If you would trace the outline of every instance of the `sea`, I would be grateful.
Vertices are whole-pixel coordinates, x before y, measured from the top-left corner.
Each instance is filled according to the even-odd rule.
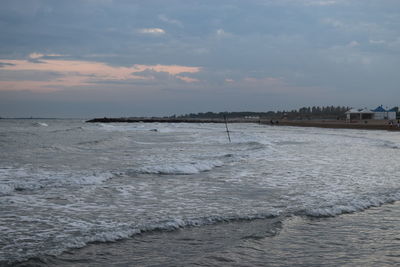
[[[177,123],[87,123],[83,120],[57,119],[27,119],[23,120],[1,119],[0,124],[0,266],[350,266],[400,266],[400,132],[311,128],[243,123],[229,124],[231,143],[228,139],[225,124]]]

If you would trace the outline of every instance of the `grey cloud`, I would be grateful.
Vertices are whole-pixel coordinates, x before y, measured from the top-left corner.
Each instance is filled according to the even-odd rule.
[[[232,109],[241,108],[240,99],[246,99],[247,106],[254,100],[254,108],[261,108],[261,98],[268,105],[294,105],[340,104],[344,101],[375,101],[371,96],[378,87],[388,102],[400,97],[400,93],[394,89],[400,81],[396,71],[400,62],[400,43],[398,39],[400,35],[400,2],[396,0],[375,1],[339,0],[260,0],[240,1],[236,0],[206,1],[161,0],[137,1],[119,0],[92,1],[88,0],[64,1],[36,0],[20,1],[3,0],[0,12],[0,59],[26,59],[31,52],[46,54],[63,54],[59,58],[104,62],[114,66],[131,66],[135,64],[154,64],[198,66],[203,68],[202,72],[187,76],[201,80],[200,85],[184,83],[165,74],[146,72],[139,74],[147,77],[154,76],[155,80],[101,81],[92,80],[93,86],[97,86],[100,93],[107,96],[105,87],[114,85],[129,88],[142,86],[152,92],[163,89],[191,92],[193,97],[204,101],[197,107],[218,108],[217,103],[201,92],[200,86],[207,92],[214,91],[221,102],[229,87],[225,82],[226,78],[241,80],[246,78],[283,77],[289,85],[321,88],[321,93],[297,98],[298,102],[274,94],[246,96],[246,89],[235,88],[237,98],[231,97]],[[137,29],[162,29],[166,34],[140,34]],[[190,95],[176,93],[174,97],[195,105]],[[154,94],[152,99],[162,102],[161,98],[167,96]],[[172,100],[169,105],[159,105],[167,109],[174,106]],[[347,95],[346,100],[341,100],[337,95]],[[130,97],[140,93],[136,88]],[[121,98],[126,97],[122,91],[118,91]],[[74,93],[82,92],[82,87]],[[24,77],[31,77],[25,72]]]
[[[10,63],[0,62],[0,68],[10,66],[15,66],[15,64]]]

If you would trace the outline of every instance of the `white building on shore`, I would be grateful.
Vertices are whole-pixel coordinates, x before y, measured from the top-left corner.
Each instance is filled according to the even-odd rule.
[[[368,108],[358,109],[351,109],[345,113],[346,115],[347,120],[367,120],[371,119],[378,120],[395,120],[396,118],[396,110],[397,109],[393,108],[389,110],[384,109],[382,105],[372,110],[366,109]]]

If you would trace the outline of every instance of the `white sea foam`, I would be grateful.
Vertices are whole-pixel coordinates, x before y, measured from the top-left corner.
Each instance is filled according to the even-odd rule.
[[[340,203],[333,205],[328,206],[324,205],[320,207],[307,209],[305,211],[305,215],[313,217],[331,217],[339,215],[348,213],[352,213],[366,210],[373,207],[377,207],[400,200],[400,193],[391,193],[393,194],[373,196],[353,200],[346,203]]]
[[[0,191],[0,195],[7,195],[15,191],[34,190],[49,187],[62,187],[68,185],[93,185],[100,184],[113,177],[114,175],[110,172],[101,173],[97,172],[77,172],[73,173],[64,171],[58,171],[60,172],[37,169],[33,171],[28,168],[6,168],[0,169],[1,178]]]
[[[25,260],[32,256],[51,255],[56,256],[69,249],[83,247],[90,243],[97,242],[112,242],[128,238],[133,236],[139,234],[157,231],[173,231],[184,228],[191,227],[199,227],[207,225],[211,225],[221,223],[228,223],[240,221],[249,221],[261,219],[270,219],[278,217],[280,214],[276,211],[268,213],[263,213],[243,215],[212,216],[196,218],[173,218],[163,221],[151,222],[147,224],[138,225],[132,224],[107,224],[96,226],[85,223],[79,224],[76,225],[82,233],[82,235],[78,237],[68,236],[61,236],[57,247],[53,247],[46,251],[36,251],[29,254],[21,254],[18,260],[19,261]]]
[[[43,127],[47,127],[50,126],[46,123],[40,122],[37,122],[33,123],[33,126]]]
[[[100,184],[112,178],[114,176],[111,172],[101,173],[92,172],[90,173],[85,173],[77,174],[71,177],[70,181],[66,182],[70,184],[83,185],[91,185]]]
[[[96,123],[97,129],[99,129],[110,132],[120,132],[139,131],[147,131],[156,127],[153,126],[152,128],[148,128],[145,124],[141,123],[120,123],[116,124],[102,123],[98,123],[97,125]]]
[[[196,174],[202,172],[209,171],[217,167],[223,166],[223,162],[218,160],[211,161],[203,161],[184,163],[174,163],[164,164],[150,165],[138,168],[132,172],[136,172],[146,174],[182,174],[180,175],[187,174]]]
[[[66,132],[80,131],[84,131],[86,129],[82,126],[77,126],[79,127],[75,127],[63,129],[59,129],[52,131],[53,133]]]
[[[394,149],[399,149],[400,147],[400,145],[397,143],[390,141],[384,141],[382,142],[378,142],[381,144],[385,147],[391,148]]]
[[[129,145],[132,141],[130,138],[126,137],[116,137],[112,138],[105,138],[80,142],[76,144],[76,147],[81,148],[81,147],[88,148],[101,148],[105,149],[110,148],[114,148],[120,146],[125,146]]]
[[[13,187],[9,185],[4,184],[0,184],[0,196],[4,195],[8,195],[9,194],[13,191],[14,191],[14,187]]]
[[[113,241],[142,232],[158,230],[172,230],[184,227],[251,218],[261,218],[260,213],[277,209],[285,216],[297,215],[323,217],[364,210],[400,199],[395,190],[399,188],[398,150],[394,149],[400,142],[400,137],[391,133],[381,132],[338,131],[322,129],[302,129],[286,127],[267,127],[256,125],[230,125],[232,142],[228,142],[224,125],[176,124],[88,124],[84,126],[79,122],[52,122],[48,129],[32,126],[32,121],[5,122],[13,125],[0,135],[0,142],[5,145],[0,162],[0,166],[14,166],[0,169],[0,197],[1,211],[0,222],[2,235],[0,260],[64,251],[67,247],[79,247],[94,241]],[[20,223],[23,216],[31,217],[32,222]],[[60,133],[55,130],[79,129]],[[112,170],[117,170],[123,175],[113,175]],[[197,174],[188,177],[176,174]],[[171,175],[166,178],[155,174]],[[256,215],[246,216],[250,211]],[[157,128],[159,132],[149,132]],[[154,175],[137,175],[141,173]]]

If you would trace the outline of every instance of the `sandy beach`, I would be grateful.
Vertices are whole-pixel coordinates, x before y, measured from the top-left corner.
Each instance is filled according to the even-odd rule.
[[[380,130],[399,131],[400,129],[397,125],[397,122],[394,122],[391,126],[387,120],[377,120],[355,121],[333,120],[292,120],[283,120],[278,122],[280,123],[275,125],[306,127],[332,128],[354,129],[373,130]]]

